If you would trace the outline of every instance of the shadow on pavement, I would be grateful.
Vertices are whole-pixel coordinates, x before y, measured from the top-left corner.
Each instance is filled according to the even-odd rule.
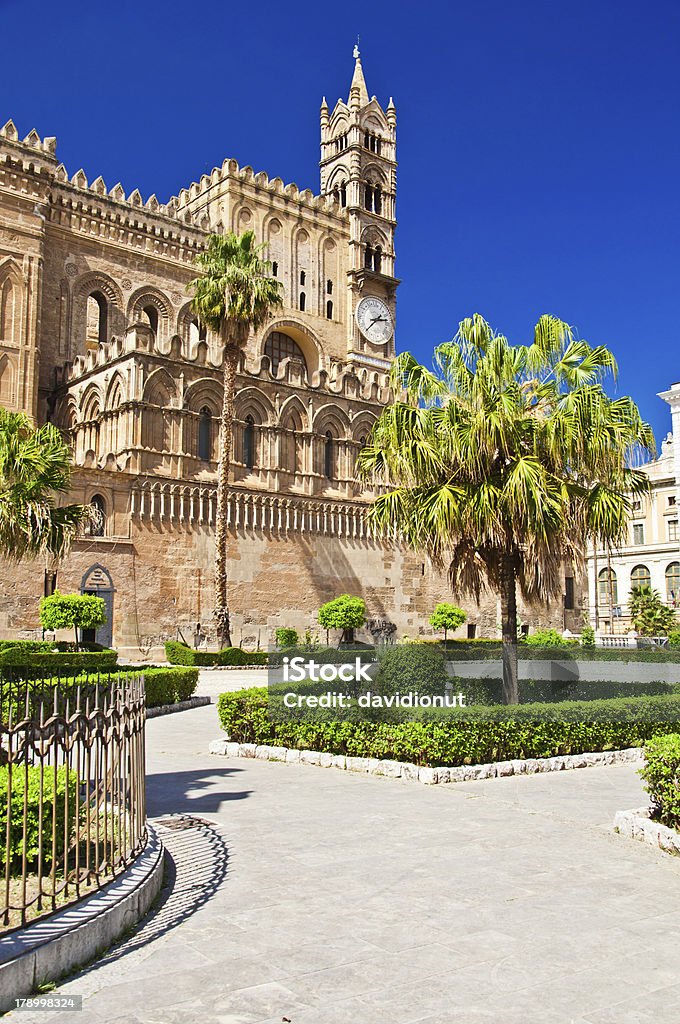
[[[246,799],[252,791],[234,791],[221,784],[231,776],[244,770],[240,768],[227,768],[211,767],[192,771],[159,773],[147,775],[147,805],[149,815],[154,817],[164,814],[215,814],[219,812],[223,803],[234,800]]]

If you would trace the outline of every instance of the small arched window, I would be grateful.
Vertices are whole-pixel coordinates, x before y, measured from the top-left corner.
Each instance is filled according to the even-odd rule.
[[[300,292],[299,299],[299,307],[300,311],[305,311],[306,305],[306,296],[304,292]]]
[[[98,291],[94,291],[87,298],[86,344],[89,348],[105,343],[107,339],[107,330],[108,308],[107,302],[103,294]]]
[[[278,262],[273,260],[272,265],[272,276],[276,278],[277,276],[278,278]]]
[[[255,462],[255,426],[253,416],[247,415],[245,422],[243,437],[244,465],[249,469],[253,469]]]
[[[647,586],[651,585],[651,576],[650,571],[646,565],[636,565],[631,572],[631,587]]]
[[[379,186],[376,186],[374,192],[374,198],[373,209],[376,214],[381,214],[382,210],[381,193]]]
[[[331,432],[327,431],[325,435],[324,450],[324,473],[327,479],[333,479],[334,475],[334,439]]]
[[[198,458],[203,461],[210,461],[212,454],[212,414],[210,409],[206,405],[200,409],[199,419],[198,440]]]
[[[612,608],[618,604],[618,588],[616,572],[612,569],[604,568],[598,573],[599,599],[599,603],[606,608]]]
[[[378,245],[374,251],[373,258],[373,268],[374,272],[379,273],[381,272],[381,247]]]
[[[332,295],[333,291],[333,284],[332,280],[328,279],[326,283],[326,291],[327,295]]]
[[[366,269],[373,269],[373,250],[370,245],[366,245],[365,251],[364,264]]]
[[[665,576],[666,582],[667,602],[672,607],[676,607],[680,602],[680,562],[675,561],[669,564],[666,569]]]
[[[306,272],[303,270],[301,270],[300,275],[300,286],[304,286],[306,282]]]
[[[370,184],[366,183],[364,190],[364,205],[366,210],[372,211],[373,207],[373,189]]]
[[[333,319],[333,303],[331,299],[326,302],[326,317],[329,321]]]
[[[92,536],[101,537],[105,535],[106,521],[106,504],[105,500],[101,494],[96,494],[90,499],[90,503],[94,510],[94,517],[90,524],[88,532]]]
[[[340,201],[341,207],[345,208],[347,205],[347,189],[346,184],[347,183],[343,182],[340,187]]]

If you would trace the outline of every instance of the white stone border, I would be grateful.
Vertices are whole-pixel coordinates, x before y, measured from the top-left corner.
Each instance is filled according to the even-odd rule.
[[[147,821],[148,840],[145,848],[126,871],[99,891],[0,938],[0,1014],[15,1008],[16,998],[29,995],[44,981],[54,981],[73,970],[86,964],[96,955],[109,947],[128,928],[136,924],[146,914],[161,888],[163,879],[164,847],[157,833]]]
[[[615,816],[613,826],[614,831],[628,838],[635,839],[656,847],[675,855],[680,855],[680,833],[652,819],[653,807],[643,807],[632,810],[618,811]]]
[[[399,761],[341,755],[323,752],[249,743],[241,744],[221,738],[210,743],[209,752],[215,755],[238,757],[329,767],[365,774],[415,781],[428,785],[470,781],[490,778],[548,772],[641,760],[643,754],[642,748],[634,747],[621,750],[566,755],[539,759],[519,759],[479,765],[443,767],[427,767]]]
[[[146,718],[149,719],[208,705],[212,703],[210,696],[205,696],[201,695],[192,697],[184,701],[178,702],[172,704],[158,705],[146,709]]]

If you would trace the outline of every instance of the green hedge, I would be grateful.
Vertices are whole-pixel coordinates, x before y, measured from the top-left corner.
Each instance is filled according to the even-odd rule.
[[[51,676],[64,676],[81,672],[108,672],[116,668],[118,656],[115,650],[105,650],[97,652],[51,652],[39,651],[32,653],[12,648],[5,651],[0,651],[0,676],[5,670],[14,677],[35,678]]]
[[[263,652],[249,653],[237,647],[231,647],[212,652],[196,651],[185,644],[177,641],[169,641],[165,643],[165,656],[170,664],[204,667],[226,666],[230,665],[243,666],[267,665],[267,654]]]
[[[21,640],[0,640],[0,655],[11,650],[17,652],[29,653],[42,652],[49,652],[54,650],[55,644],[49,641]]]
[[[552,703],[566,701],[589,701],[680,693],[680,683],[663,681],[633,682],[607,680],[566,682],[519,679],[519,704],[540,703]],[[468,705],[490,706],[502,703],[502,680],[498,677],[471,678],[453,677],[451,682],[455,693],[462,692]]]
[[[545,660],[597,662],[605,662],[680,663],[680,649],[671,647],[657,648],[618,648],[584,647],[571,643],[563,647],[555,646],[537,646],[521,642],[518,646],[518,657],[523,660]],[[448,661],[464,661],[501,660],[502,652],[502,642],[495,640],[478,641],[449,641],[444,649]]]
[[[70,840],[75,820],[75,800],[77,784],[77,773],[63,766],[57,771],[56,800],[54,789],[54,775],[52,771],[44,771],[42,785],[42,844],[39,831],[40,815],[41,771],[39,767],[28,767],[27,808],[27,825],[25,846],[29,872],[37,869],[40,844],[42,848],[43,867],[51,866],[53,858],[52,829],[56,815],[56,838],[55,851],[57,863],[64,853],[66,839]],[[24,812],[25,780],[24,767],[13,770],[10,809],[11,836],[9,850],[10,874],[21,870],[24,844],[23,819]],[[4,857],[7,822],[8,788],[8,770],[6,766],[0,766],[0,869],[4,874],[5,866]],[[66,819],[65,796],[68,788],[69,819],[67,824]]]
[[[680,694],[602,701],[464,708],[442,720],[422,720],[398,723],[318,721],[310,722],[293,721],[274,723],[268,718],[268,695],[265,687],[220,694],[218,706],[220,724],[232,740],[323,751],[339,754],[397,760],[432,766],[486,763],[517,758],[540,757],[623,748],[641,745],[654,736],[672,731],[680,726]]]
[[[656,809],[658,820],[671,828],[680,829],[680,735],[676,734],[655,737],[646,743],[644,752],[646,763],[640,773],[646,784],[646,788],[652,799]]]

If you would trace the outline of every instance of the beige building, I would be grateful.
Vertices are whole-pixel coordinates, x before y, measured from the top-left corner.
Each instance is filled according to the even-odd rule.
[[[673,431],[664,439],[658,459],[644,467],[651,481],[651,493],[645,498],[634,501],[626,546],[609,553],[602,549],[590,553],[588,565],[590,622],[601,633],[625,634],[632,629],[628,604],[632,586],[648,584],[657,590],[669,607],[680,609],[680,540],[679,523],[680,501],[680,382],[659,396],[671,405]]]
[[[58,424],[73,444],[73,499],[95,503],[102,510],[102,529],[80,541],[62,565],[4,566],[0,583],[0,637],[37,628],[37,598],[56,584],[63,591],[95,591],[105,598],[111,615],[97,637],[137,657],[179,630],[190,642],[197,622],[210,626],[218,416],[222,401],[222,356],[217,340],[204,332],[191,311],[188,283],[195,275],[194,260],[209,232],[252,230],[267,246],[273,272],[284,285],[284,309],[266,328],[249,339],[238,379],[230,517],[230,601],[235,640],[266,644],[276,626],[313,627],[319,604],[346,591],[364,596],[372,620],[394,623],[399,634],[428,632],[427,615],[449,589],[418,556],[371,538],[364,515],[371,494],[355,478],[356,457],[389,394],[386,375],[395,352],[396,109],[369,97],[358,52],[348,100],[321,106],[321,182],[318,196],[229,159],[165,203],[86,177],[82,169],[71,175],[56,157],[56,140],[31,132],[22,140],[11,120],[0,131],[0,404]],[[479,635],[494,635],[499,616],[494,597],[468,619]],[[561,601],[532,621],[568,625]]]

